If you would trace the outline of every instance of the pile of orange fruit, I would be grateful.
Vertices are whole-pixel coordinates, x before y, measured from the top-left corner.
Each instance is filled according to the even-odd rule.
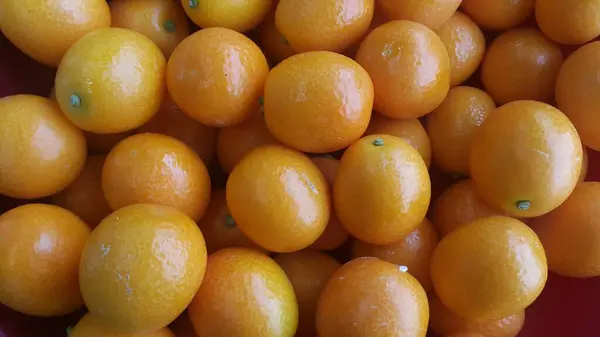
[[[426,337],[516,337],[525,322],[525,311],[543,291],[549,271],[574,278],[600,277],[600,182],[586,182],[587,151],[600,151],[600,41],[600,0],[111,0],[1,0],[0,30],[13,44],[36,61],[56,69],[54,87],[47,97],[21,94],[0,98],[0,194],[24,201],[0,216],[0,303],[26,315],[49,317],[66,315],[85,307],[88,313],[69,329],[69,337],[203,337],[207,336],[322,337]],[[437,171],[452,181],[447,186],[432,178]]]

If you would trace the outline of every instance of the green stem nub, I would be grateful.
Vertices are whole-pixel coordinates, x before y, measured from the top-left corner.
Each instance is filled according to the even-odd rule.
[[[265,105],[264,104],[264,97],[259,97],[258,101],[261,106]]]
[[[78,95],[74,94],[72,94],[69,99],[70,99],[70,105],[75,108],[79,108],[81,105],[81,99]]]
[[[384,145],[384,141],[383,139],[378,137],[378,138],[375,139],[372,144],[375,146],[382,146]]]
[[[71,325],[67,327],[66,330],[67,336],[70,335],[73,329],[73,325],[72,327]]]
[[[517,209],[522,210],[527,210],[530,208],[531,204],[531,202],[527,200],[520,200],[516,202],[516,205]]]
[[[408,272],[408,267],[403,265],[400,265],[399,268],[400,271],[403,272]]]
[[[189,0],[189,6],[190,8],[194,8],[198,7],[198,0]]]
[[[236,225],[235,221],[231,215],[227,214],[225,217],[225,223],[226,227],[231,228],[235,228],[236,226]]]
[[[169,19],[164,22],[164,27],[166,31],[172,33],[176,31],[175,23],[174,21]]]
[[[281,35],[282,42],[285,44],[289,44],[289,41],[284,37],[286,36]]]

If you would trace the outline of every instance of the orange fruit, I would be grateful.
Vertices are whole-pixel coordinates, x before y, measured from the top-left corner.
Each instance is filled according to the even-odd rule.
[[[478,25],[485,29],[498,30],[506,30],[517,26],[524,22],[532,13],[535,5],[536,0],[463,0],[461,7],[462,11],[472,18]]]
[[[518,220],[501,216],[491,216],[477,219],[470,223],[462,226],[444,237],[434,251],[431,262],[431,274],[435,290],[443,304],[455,313],[468,319],[489,320],[504,318],[526,308],[538,297],[544,287],[547,277],[547,261],[542,244],[532,229]]]
[[[546,37],[537,28],[518,28],[506,32],[495,39],[488,48],[481,69],[481,79],[486,91],[500,104],[518,100],[528,100],[548,101],[553,97],[556,78],[564,60],[560,47]]]
[[[371,135],[361,139],[347,149],[341,159],[333,190],[333,200],[336,213],[342,224],[350,234],[362,241],[376,245],[385,245],[397,242],[417,228],[425,217],[430,200],[431,188],[427,167],[418,152],[406,142],[396,137],[388,135]]]
[[[0,216],[0,302],[14,310],[30,315],[45,316],[61,316],[79,309],[83,304],[78,285],[78,266],[83,247],[89,235],[90,230],[84,222],[72,213],[57,206],[41,204],[29,204],[12,209]]]
[[[522,218],[536,217],[549,212],[560,205],[570,195],[578,180],[582,164],[582,147],[577,132],[567,117],[557,109],[549,105],[534,101],[516,101],[504,105],[492,111],[478,130],[473,139],[470,155],[470,172],[477,192],[488,204],[510,215]]]
[[[261,42],[263,46],[265,54],[269,60],[274,64],[276,64],[291,56],[296,54],[289,42],[277,29],[274,18],[267,18],[263,24],[260,31],[261,33]]]
[[[433,1],[411,0],[400,1],[392,0],[379,0],[379,4],[384,15],[393,20],[408,20],[421,23],[433,29],[439,26],[448,20],[456,11],[463,0],[441,0]]]
[[[241,123],[254,111],[259,109],[259,98],[263,93],[264,85],[269,69],[265,56],[257,45],[248,38],[237,32],[224,28],[208,28],[199,31],[186,38],[175,50],[169,60],[167,68],[167,86],[173,100],[183,111],[203,124],[222,127]]]
[[[91,31],[102,28],[110,27],[111,23],[110,10],[105,0],[3,0],[0,4],[0,30],[11,42],[25,53],[37,61],[52,67],[57,67],[67,50],[78,40]]]
[[[342,265],[332,257],[318,252],[308,250],[294,253],[277,255],[274,259],[283,270],[289,279],[293,287],[297,299],[299,315],[298,328],[295,337],[316,337],[315,315],[319,298],[323,289],[330,278]]]
[[[97,134],[89,132],[84,132],[88,150],[90,155],[108,154],[112,148],[118,144],[121,141],[135,133],[134,130],[115,134]]]
[[[112,211],[105,198],[102,190],[101,181],[102,168],[106,157],[102,155],[88,157],[83,170],[76,180],[65,189],[51,198],[54,204],[69,210],[79,217],[92,228],[95,228],[105,217],[109,215]]]
[[[535,15],[537,23],[543,33],[553,40],[560,43],[578,45],[591,41],[600,35],[600,1],[596,0],[536,0],[535,7]]]
[[[264,113],[262,108],[251,114],[250,118],[241,124],[220,128],[217,134],[216,145],[216,151],[219,162],[224,171],[230,173],[243,157],[253,149],[263,145],[274,144],[279,144],[277,140],[270,132],[265,124]]]
[[[57,100],[62,110],[69,119],[81,129],[96,133],[119,133],[137,128],[151,119],[158,110],[165,90],[164,77],[166,63],[163,54],[153,41],[140,33],[121,28],[108,28],[97,30],[88,34],[72,46],[63,58],[56,74],[55,84]]]
[[[438,236],[433,226],[429,220],[424,219],[420,226],[408,235],[397,242],[388,245],[380,246],[370,244],[356,240],[353,245],[352,254],[354,258],[370,256],[378,258],[407,268],[408,273],[415,277],[423,287],[425,291],[429,291],[432,287],[430,272],[430,260],[433,252],[438,242]]]
[[[571,277],[591,277],[600,276],[600,259],[596,253],[600,251],[600,230],[597,225],[597,220],[600,215],[597,205],[597,201],[600,197],[600,182],[582,182],[576,186],[573,192],[563,204],[553,211],[541,217],[534,219],[531,225],[538,235],[546,251],[550,270],[559,274]]]
[[[69,333],[69,337],[175,337],[175,335],[172,331],[165,327],[154,331],[142,333],[121,333],[115,332],[101,323],[97,318],[90,314],[86,314],[75,326]]]
[[[431,147],[429,138],[425,129],[418,119],[392,119],[380,114],[374,113],[371,118],[369,125],[364,135],[385,134],[395,136],[405,141],[417,150],[428,167],[431,162]]]
[[[183,142],[195,151],[198,155],[207,165],[211,163],[214,158],[217,129],[205,125],[195,120],[181,111],[181,110],[173,101],[168,94],[163,101],[157,114],[147,123],[138,129],[138,132],[157,133],[173,137]]]
[[[209,255],[206,276],[198,292],[188,309],[189,315],[198,337],[212,336],[283,337],[291,337],[295,334],[298,322],[298,306],[292,285],[282,269],[271,258],[260,252],[244,248],[228,248]]]
[[[380,113],[389,117],[407,119],[420,117],[430,112],[440,104],[447,94],[450,84],[450,60],[444,44],[434,31],[421,24],[410,21],[393,21],[384,24],[372,31],[363,41],[356,56],[356,61],[365,68],[373,81],[375,92],[374,109]]]
[[[226,28],[240,32],[246,32],[256,27],[264,20],[272,6],[273,0],[248,0],[244,1],[230,0],[181,0],[181,4],[189,17],[194,23],[203,28],[216,27],[221,27]]]
[[[461,226],[479,218],[497,215],[503,215],[501,211],[495,209],[490,206],[479,197],[476,191],[472,179],[467,179],[458,182],[446,189],[436,201],[433,208],[431,220],[437,231],[442,236],[444,236]]]
[[[77,178],[84,166],[86,155],[86,146],[83,134],[63,116],[57,104],[49,99],[37,96],[27,95],[6,96],[0,99],[0,193],[14,198],[31,199],[49,196],[62,190]]]
[[[598,128],[600,121],[600,113],[598,113],[596,108],[600,103],[600,99],[596,94],[600,88],[600,80],[595,76],[596,72],[600,71],[600,66],[597,61],[600,56],[600,42],[593,42],[582,47],[570,55],[565,61],[558,75],[556,85],[556,99],[558,106],[569,118],[575,126],[584,144],[589,147],[597,151],[600,150],[600,128]]]
[[[212,194],[206,213],[198,223],[198,225],[202,232],[206,240],[207,250],[209,255],[221,249],[232,247],[239,247],[256,248],[256,245],[245,236],[237,226],[227,207],[225,190],[215,190]]]
[[[373,105],[373,86],[368,74],[358,63],[342,55],[325,51],[298,54],[283,61],[270,72],[265,85],[264,107],[266,124],[272,134],[284,144],[304,152],[323,153],[332,152],[347,147],[364,133],[368,125]]]
[[[127,333],[139,333],[157,330],[167,325],[177,318],[192,300],[204,277],[207,257],[204,239],[196,224],[182,212],[168,206],[145,204],[136,204],[119,209],[104,219],[92,233],[86,244],[82,254],[79,272],[81,292],[88,311],[104,326],[116,332]]]
[[[462,317],[454,313],[443,304],[437,295],[431,294],[429,298],[430,317],[429,326],[430,330],[437,335],[446,335],[462,331],[481,334],[486,337],[516,337],[522,329],[525,319],[525,311],[521,310],[509,316],[500,319],[490,320],[473,320]]]
[[[266,145],[251,151],[234,169],[228,179],[226,189],[227,204],[233,218],[238,226],[251,240],[267,250],[280,253],[297,251],[305,248],[315,242],[324,231],[330,216],[330,192],[326,180],[316,165],[305,154],[277,145]]]
[[[468,79],[479,67],[484,57],[486,49],[486,42],[484,34],[475,22],[465,14],[457,11],[446,21],[437,27],[436,32],[444,44],[450,59],[450,85],[453,86],[459,85]]]
[[[190,34],[190,26],[185,13],[181,7],[174,0],[118,0],[110,3],[112,26],[130,29],[141,33],[145,35],[155,42],[167,58],[169,57],[176,46],[186,37]]]
[[[486,92],[477,88],[466,86],[459,86],[451,89],[441,105],[427,115],[426,124],[427,132],[431,144],[433,160],[438,167],[448,173],[469,175],[469,153],[474,135],[476,131],[486,119],[490,112],[496,108],[494,101]]]
[[[334,212],[331,211],[329,221],[325,230],[321,235],[309,248],[320,251],[329,251],[338,248],[348,240],[349,236],[348,232],[342,226]],[[339,160],[336,159],[330,156],[319,156],[311,158],[313,162],[322,172],[330,188],[332,188],[339,165]]]
[[[181,211],[194,220],[199,220],[203,215],[210,200],[211,182],[205,165],[195,152],[178,139],[158,134],[146,133],[132,136],[119,143],[107,156],[102,172],[102,189],[107,200],[112,209],[116,210],[124,206],[141,203],[159,204],[173,207]]]
[[[588,171],[589,164],[588,157],[588,151],[587,147],[583,146],[582,151],[583,149],[582,156],[582,166],[579,178],[579,181],[582,182],[586,180]]]
[[[330,51],[339,53],[359,41],[368,28],[373,18],[375,4],[375,0],[322,0],[318,1],[306,0],[280,0],[275,13],[275,20],[277,28],[296,52],[321,51]]]
[[[335,272],[322,291],[317,308],[316,319],[317,334],[322,337],[345,336],[369,336],[373,337],[390,336],[425,337],[429,315],[426,293],[416,279],[409,274],[400,270],[397,265],[375,258],[359,258],[345,264]]]

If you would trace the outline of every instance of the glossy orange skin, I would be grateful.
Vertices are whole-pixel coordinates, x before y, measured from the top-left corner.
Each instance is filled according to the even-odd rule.
[[[112,331],[111,329],[103,324],[91,314],[86,314],[74,327],[69,333],[69,337],[177,337],[172,331],[165,327],[151,332],[135,334],[129,333],[120,333]]]
[[[400,1],[392,0],[380,0],[379,5],[384,15],[393,20],[408,20],[421,23],[433,29],[437,28],[451,17],[456,11],[463,0],[443,0],[433,1],[411,0]]]
[[[187,0],[180,0],[182,6],[189,17],[194,23],[203,28],[220,27],[231,29],[242,33],[251,30],[260,24],[268,14],[275,0],[248,0],[244,1],[230,0],[206,0],[194,2]],[[191,6],[193,2],[196,6]]]
[[[342,55],[325,51],[301,53],[282,62],[270,72],[265,85],[264,107],[266,124],[272,134],[284,144],[304,152],[321,153],[328,153],[347,147],[364,133],[368,125],[372,110],[374,96],[373,85],[368,73],[358,63]]]
[[[55,80],[56,96],[61,109],[70,120],[81,129],[96,133],[118,133],[135,129],[150,120],[157,112],[165,92],[164,76],[166,65],[165,57],[155,43],[143,34],[122,28],[106,28],[94,31],[76,42],[64,56],[58,69]],[[77,102],[72,101],[74,97],[78,98]]]
[[[479,27],[473,20],[463,13],[457,11],[453,16],[437,27],[436,32],[446,47],[450,60],[450,65],[451,69],[450,74],[450,82],[451,86],[459,85],[468,79],[478,68],[483,60],[486,49],[486,42],[484,34]]]
[[[0,29],[5,36],[22,51],[37,61],[52,67],[57,67],[67,50],[79,39],[93,30],[110,27],[111,19],[109,8],[105,0],[5,0],[0,3]]]
[[[431,274],[435,290],[443,304],[454,312],[468,319],[487,320],[501,319],[526,308],[540,295],[547,278],[547,262],[543,246],[533,231],[528,226],[516,219],[500,216],[493,216],[478,219],[457,229],[444,237],[434,251],[431,262]]]
[[[167,84],[169,92],[175,103],[186,113],[203,124],[220,127],[228,126],[241,123],[254,111],[259,109],[259,99],[263,94],[264,84],[269,71],[267,60],[258,46],[248,38],[237,32],[224,28],[209,28],[198,31],[187,38],[175,49],[169,60],[167,68]]]
[[[356,142],[346,150],[341,160],[333,189],[334,208],[341,223],[351,235],[362,241],[377,245],[385,245],[397,242],[417,228],[423,220],[430,202],[431,184],[426,165],[417,151],[405,141],[391,135],[370,135]],[[375,145],[382,141],[383,145]]]
[[[298,304],[299,318],[298,328],[295,335],[297,337],[312,337],[316,336],[315,316],[319,298],[323,289],[331,277],[341,266],[339,262],[330,256],[314,251],[306,250],[304,251],[287,254],[279,254],[274,259],[285,272],[293,287]]]
[[[426,293],[416,279],[409,274],[400,270],[397,265],[375,258],[358,258],[347,263],[337,270],[322,291],[317,310],[316,319],[317,332],[320,337],[332,337],[336,336],[359,337],[399,336],[414,337],[425,337],[429,315]]]
[[[506,30],[517,26],[524,22],[532,13],[535,5],[536,0],[463,0],[461,7],[462,11],[474,20],[477,24],[483,28],[491,30]]]
[[[600,56],[600,42],[593,42],[582,47],[570,55],[563,64],[556,81],[556,99],[558,106],[569,118],[575,126],[584,144],[589,147],[595,150],[600,150],[600,138],[598,125],[600,125],[600,114],[596,109],[600,103],[600,97],[596,94],[600,88],[600,80],[595,75],[600,68],[597,61]]]
[[[386,23],[372,31],[363,41],[356,56],[356,61],[365,68],[371,77],[375,90],[375,97],[374,106],[375,110],[389,117],[407,119],[420,117],[432,111],[443,101],[450,87],[450,60],[444,44],[440,38],[430,29],[423,25],[415,22],[398,20]]]
[[[536,0],[535,7],[535,15],[537,23],[541,30],[551,39],[562,44],[581,45],[594,39],[600,35],[600,1],[594,0]]]
[[[56,205],[69,210],[79,217],[90,227],[94,228],[107,216],[113,211],[108,204],[102,190],[101,179],[102,168],[106,157],[102,155],[88,157],[83,170],[76,180],[65,189],[51,198],[52,202]]]
[[[304,0],[280,0],[275,13],[275,20],[277,29],[286,39],[296,52],[321,51],[330,51],[340,53],[358,41],[368,29],[374,14],[375,0],[322,0],[318,1]]]
[[[425,291],[429,291],[432,287],[430,272],[430,262],[432,254],[438,242],[438,236],[433,226],[429,220],[424,219],[419,227],[399,241],[389,245],[379,246],[366,243],[356,240],[353,245],[352,250],[352,254],[353,258],[366,257],[366,256],[375,257],[408,268],[408,273],[415,277],[423,287]]]
[[[141,203],[148,203],[164,205],[173,207],[181,211],[196,221],[202,217],[210,200],[211,182],[205,165],[195,152],[182,142],[174,138],[158,134],[145,133],[132,136],[119,143],[107,156],[102,172],[102,189],[107,200],[112,209],[116,210],[124,206]]]
[[[296,53],[289,43],[289,42],[277,29],[274,18],[268,18],[267,18],[260,28],[261,36],[261,42],[263,46],[265,54],[271,63],[274,65],[291,56],[295,55]]]
[[[136,204],[119,209],[104,219],[92,233],[84,248],[79,269],[80,287],[85,304],[91,314],[103,325],[116,332],[125,333],[138,333],[154,331],[166,326],[178,317],[190,303],[201,284],[205,273],[207,257],[205,242],[201,232],[193,221],[183,213],[167,206],[144,204]]]
[[[324,176],[315,164],[304,154],[278,145],[266,145],[253,150],[234,168],[228,179],[226,189],[227,204],[237,225],[251,240],[267,250],[281,253],[298,251],[307,247],[316,241],[324,231],[330,216],[330,190]]]
[[[467,332],[480,334],[486,337],[516,337],[522,329],[525,319],[525,311],[521,310],[516,313],[502,319],[490,320],[470,320],[455,314],[442,303],[438,296],[434,294],[430,294],[429,299],[430,316],[429,325],[429,329],[434,333],[441,336],[459,332]]]
[[[41,316],[59,316],[68,314],[80,308],[83,304],[78,285],[78,265],[83,247],[91,231],[86,224],[71,212],[56,206],[41,204],[29,204],[12,209],[0,216],[0,303],[25,314]]]
[[[273,337],[291,337],[295,334],[298,323],[298,306],[292,285],[282,269],[271,258],[257,251],[244,248],[227,248],[211,255],[208,260],[206,278],[188,309],[189,315],[198,337],[222,336]]]
[[[57,193],[66,187],[77,178],[84,166],[86,155],[86,146],[83,134],[63,116],[57,104],[49,99],[37,96],[27,95],[14,95],[0,99],[0,194],[16,198],[27,199],[32,199],[44,197]]]
[[[118,0],[110,3],[112,26],[130,29],[141,33],[145,35],[155,42],[167,58],[169,57],[176,46],[186,37],[190,34],[190,25],[184,11],[175,1],[169,0]]]
[[[89,154],[90,155],[97,155],[108,154],[112,148],[118,144],[119,142],[132,135],[136,133],[132,130],[126,132],[114,134],[97,134],[89,132],[84,132],[85,137]]]
[[[572,277],[591,277],[600,276],[600,260],[597,253],[600,249],[600,230],[597,225],[597,220],[600,215],[600,211],[597,206],[600,195],[600,182],[581,182],[574,190],[567,200],[555,210],[541,217],[534,219],[531,225],[538,235],[547,253],[549,269],[561,275]]]
[[[431,146],[429,138],[425,129],[418,119],[392,119],[380,114],[374,113],[371,118],[369,125],[364,135],[385,134],[395,136],[407,142],[417,150],[428,167],[431,162]]]
[[[580,139],[573,125],[566,116],[557,109],[549,105],[534,101],[516,101],[504,105],[491,112],[474,136],[470,153],[470,171],[477,193],[490,205],[508,214],[521,218],[535,217],[549,212],[560,205],[570,194],[578,181],[582,164],[582,148]]]
[[[263,145],[274,144],[279,144],[279,142],[271,133],[266,125],[264,117],[264,110],[261,108],[250,116],[250,118],[241,124],[226,127],[219,129],[216,141],[216,151],[219,162],[225,172],[230,173],[243,157],[247,155],[253,149]]]
[[[210,202],[205,215],[198,221],[198,225],[202,232],[206,240],[207,250],[209,255],[221,249],[232,247],[238,247],[257,248],[259,247],[246,237],[237,226],[230,214],[226,201],[226,195],[225,190],[217,190],[212,193]]]
[[[558,45],[546,37],[537,28],[517,28],[506,32],[495,39],[488,48],[481,69],[481,79],[487,93],[491,95],[497,103],[502,104],[518,100],[534,100],[546,102],[553,98],[556,79],[564,60],[562,52]]]
[[[503,212],[496,209],[490,206],[477,195],[472,179],[467,179],[458,182],[445,190],[436,201],[433,208],[431,219],[438,233],[442,236],[444,236],[460,227],[473,221],[479,218],[497,215],[504,215]]]
[[[473,138],[477,130],[496,106],[491,96],[481,89],[467,86],[458,86],[451,89],[441,105],[427,115],[426,126],[431,144],[433,159],[437,167],[448,173],[469,175],[469,154]]]
[[[217,129],[205,125],[195,120],[186,114],[175,104],[168,94],[163,101],[157,114],[147,123],[138,129],[137,131],[141,133],[157,133],[173,137],[183,142],[195,151],[202,160],[208,165],[214,160]]]

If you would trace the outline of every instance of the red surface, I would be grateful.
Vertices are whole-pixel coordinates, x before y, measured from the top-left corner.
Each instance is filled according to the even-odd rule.
[[[585,337],[600,336],[600,321],[597,316],[600,311],[600,278],[588,279],[572,279],[550,274],[547,286],[540,297],[527,311],[527,319],[520,337]],[[9,95],[27,93],[47,96],[50,92],[53,81],[54,70],[40,65],[22,54],[0,35],[0,98]],[[15,313],[0,305],[0,337],[9,337],[66,336],[65,328],[76,321],[80,314],[76,313],[67,317],[50,319],[34,318]],[[600,181],[600,153],[590,151],[590,164],[588,180]],[[22,201],[0,196],[0,212],[22,204]]]

